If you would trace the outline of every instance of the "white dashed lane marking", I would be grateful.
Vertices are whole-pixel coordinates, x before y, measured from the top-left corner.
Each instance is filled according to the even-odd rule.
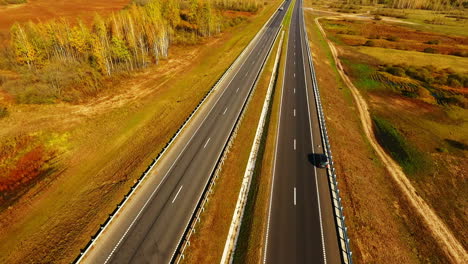
[[[183,184],[179,189],[175,196],[174,197],[172,201],[172,203],[174,203],[178,196],[180,192],[183,187]]]

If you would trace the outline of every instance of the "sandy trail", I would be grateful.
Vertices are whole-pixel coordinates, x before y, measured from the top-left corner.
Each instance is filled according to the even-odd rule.
[[[351,91],[356,103],[363,128],[366,136],[376,152],[385,165],[391,176],[406,198],[413,207],[414,211],[418,213],[427,227],[433,235],[435,241],[447,255],[453,263],[468,263],[468,256],[467,252],[460,242],[455,237],[451,231],[443,221],[425,201],[422,197],[418,195],[414,187],[401,168],[384,150],[378,143],[374,134],[372,127],[372,122],[369,111],[369,107],[357,88],[353,84],[349,78],[344,72],[341,62],[338,57],[338,53],[336,47],[328,38],[318,19],[330,17],[315,18],[315,22],[327,42],[337,66],[339,73],[344,81]]]

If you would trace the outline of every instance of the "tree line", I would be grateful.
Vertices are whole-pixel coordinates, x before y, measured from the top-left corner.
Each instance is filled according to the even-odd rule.
[[[239,1],[227,0],[213,0],[215,4],[218,8],[225,9],[241,11],[257,11],[261,4],[260,0],[243,0]]]
[[[349,4],[361,4],[370,5],[383,4],[390,8],[405,9],[419,9],[436,10],[436,11],[453,9],[458,8],[463,8],[468,7],[468,0],[343,0],[344,3]]]
[[[5,5],[16,4],[20,4],[28,2],[25,0],[0,0],[0,5]]]
[[[15,24],[11,29],[11,46],[16,62],[21,65],[27,65],[30,69],[40,67],[54,60],[87,62],[94,68],[105,74],[109,75],[114,71],[122,69],[131,70],[144,67],[151,63],[157,63],[159,59],[167,57],[170,43],[177,30],[183,30],[199,36],[208,36],[219,33],[221,29],[219,14],[212,7],[211,2],[198,0],[183,1],[173,0],[150,0],[143,5],[132,4],[124,10],[115,13],[105,19],[97,14],[90,27],[81,21],[73,25],[65,19],[41,23]],[[182,9],[181,4],[187,7],[185,20],[190,26],[180,27]]]
[[[0,85],[3,90],[11,94],[18,103],[53,103],[59,100],[73,102],[78,102],[90,96],[95,96],[105,85],[103,78],[117,72],[123,73],[155,64],[168,56],[169,48],[173,43],[192,44],[199,42],[202,38],[218,34],[225,28],[236,25],[242,21],[243,16],[226,16],[222,14],[227,10],[247,11],[256,10],[263,4],[255,0],[133,0],[127,7],[104,18],[98,15],[91,21],[71,21],[63,19],[52,20],[47,22],[16,24],[10,29],[10,41],[6,48],[0,49],[0,67],[19,73],[20,78],[5,78],[0,75]]]

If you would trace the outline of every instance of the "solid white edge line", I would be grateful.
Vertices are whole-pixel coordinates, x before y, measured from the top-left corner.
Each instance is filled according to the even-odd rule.
[[[174,203],[178,196],[180,192],[183,187],[183,186],[182,184],[178,191],[174,197],[172,201],[172,203]]]
[[[301,26],[299,31],[301,42],[301,47],[303,63],[304,76],[306,91],[306,96],[308,108],[309,123],[310,127],[311,136],[311,140],[312,150],[314,154],[315,152],[313,136],[312,123],[310,113],[309,95],[307,87],[307,81],[305,69],[304,52],[304,41],[303,34],[301,34],[302,30]],[[317,201],[319,212],[319,218],[321,235],[323,255],[324,259],[324,264],[328,263],[327,262],[326,256],[326,252],[323,227],[321,210],[320,199],[320,194],[318,185],[317,174],[316,166],[314,166],[315,177],[317,196]],[[299,18],[303,17],[303,10],[301,5],[301,9]],[[305,23],[303,19],[302,18],[303,23]],[[301,20],[300,18],[299,22],[299,24]]]

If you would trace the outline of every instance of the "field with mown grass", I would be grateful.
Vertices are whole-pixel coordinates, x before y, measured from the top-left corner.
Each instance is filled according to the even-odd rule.
[[[423,198],[430,204],[449,227],[458,239],[466,247],[468,234],[464,224],[468,219],[465,208],[468,204],[465,194],[468,187],[467,177],[468,165],[468,122],[468,61],[466,57],[468,53],[468,37],[464,34],[456,34],[463,23],[457,25],[448,23],[441,25],[433,25],[429,28],[418,19],[410,20],[414,16],[429,16],[429,11],[406,9],[402,24],[373,18],[359,19],[355,17],[326,19],[321,20],[327,33],[338,48],[345,71],[370,104],[377,140],[402,167]],[[401,10],[394,10],[391,12],[404,12]],[[409,24],[404,22],[418,23]]]

